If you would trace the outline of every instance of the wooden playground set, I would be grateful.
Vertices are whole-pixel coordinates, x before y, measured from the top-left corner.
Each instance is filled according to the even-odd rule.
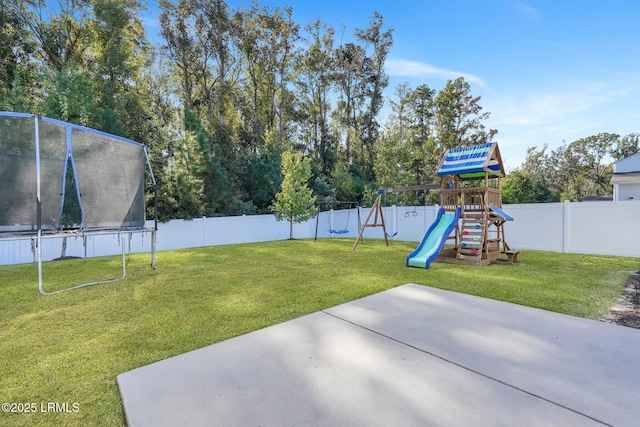
[[[502,210],[500,180],[506,175],[497,143],[494,142],[448,150],[438,167],[437,174],[440,178],[440,184],[386,189],[379,189],[377,197],[365,221],[353,246],[353,251],[362,239],[365,230],[369,227],[382,227],[387,245],[388,241],[382,206],[382,198],[384,194],[395,192],[436,189],[440,189],[440,213],[437,220],[427,232],[418,248],[408,257],[407,265],[429,268],[430,261],[483,266],[498,262],[517,263],[518,251],[511,249],[505,240],[504,224],[514,219]],[[427,251],[425,263],[409,263],[409,257],[418,254],[423,248]],[[438,227],[441,217],[449,221],[449,227]]]

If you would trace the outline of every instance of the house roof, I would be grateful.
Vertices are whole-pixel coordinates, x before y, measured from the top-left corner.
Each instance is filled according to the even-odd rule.
[[[490,177],[504,177],[505,173],[497,143],[492,142],[483,144],[452,149],[448,150],[438,168],[437,176],[456,175],[461,179],[483,178],[487,172]]]
[[[616,173],[612,175],[610,182],[612,184],[640,184],[640,172],[630,172],[628,173]]]
[[[640,152],[637,153],[625,158],[613,163],[614,173],[621,173],[640,172]]]

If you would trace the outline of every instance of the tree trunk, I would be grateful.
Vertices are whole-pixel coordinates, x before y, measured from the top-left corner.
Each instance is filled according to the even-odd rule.
[[[65,258],[66,254],[67,240],[67,236],[63,237],[61,252],[60,258],[63,259]]]
[[[290,235],[289,240],[293,240],[293,217],[290,217],[289,224],[290,222]]]

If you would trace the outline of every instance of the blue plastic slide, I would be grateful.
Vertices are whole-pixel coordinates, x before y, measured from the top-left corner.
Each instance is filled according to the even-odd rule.
[[[458,207],[454,213],[445,213],[444,208],[440,208],[436,221],[430,227],[423,238],[421,243],[412,253],[408,255],[406,265],[414,267],[429,268],[431,263],[435,260],[441,251],[448,237],[454,229],[460,217],[460,208]]]

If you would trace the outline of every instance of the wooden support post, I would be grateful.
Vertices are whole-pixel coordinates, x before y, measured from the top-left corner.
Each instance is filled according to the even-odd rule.
[[[352,248],[352,251],[356,249],[357,244],[362,240],[362,236],[364,231],[367,227],[383,227],[384,237],[385,243],[387,247],[389,246],[388,241],[386,229],[382,207],[382,195],[384,194],[384,190],[378,190],[378,195],[365,221],[360,230],[356,240]],[[369,224],[369,220],[375,211],[375,215],[373,224]],[[380,219],[380,222],[377,220]]]

